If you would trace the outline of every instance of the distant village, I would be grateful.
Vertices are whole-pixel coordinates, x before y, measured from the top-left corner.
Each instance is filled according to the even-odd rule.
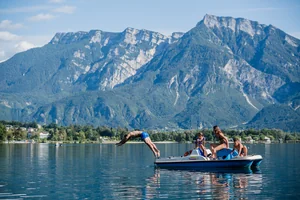
[[[12,130],[17,129],[21,130],[22,132],[26,132],[26,140],[18,141],[14,141],[15,143],[20,142],[24,143],[25,142],[32,143],[36,141],[34,139],[30,139],[34,136],[37,136],[40,140],[46,139],[50,137],[50,133],[46,131],[38,131],[42,129],[42,126],[39,124],[37,124],[37,128],[29,127],[28,128],[24,127],[15,127],[12,125],[6,125],[5,127],[7,132]]]
[[[80,125],[60,126],[54,123],[47,125],[41,125],[34,122],[30,123],[12,122],[0,121],[0,142],[9,143],[36,143],[34,142],[43,143],[53,142],[76,143],[101,143],[117,141],[124,137],[129,131],[127,128],[114,128],[105,126],[95,127],[91,125]],[[290,133],[277,129],[264,129],[260,130],[248,129],[246,130],[222,130],[229,139],[229,143],[233,143],[233,139],[237,137],[244,143],[281,143],[300,142],[300,133]],[[212,130],[206,129],[201,130],[174,130],[170,131],[162,130],[146,130],[150,135],[152,141],[157,142],[184,142],[189,143],[194,141],[200,131],[204,134],[206,141],[211,142],[215,141],[216,139],[212,133]],[[137,139],[133,141],[140,141]]]

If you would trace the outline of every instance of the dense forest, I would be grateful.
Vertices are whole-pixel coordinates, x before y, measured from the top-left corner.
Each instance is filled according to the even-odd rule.
[[[130,130],[120,127],[116,128],[103,126],[97,127],[90,125],[80,125],[60,126],[54,123],[47,125],[40,126],[36,122],[26,123],[18,122],[14,121],[10,122],[6,121],[0,121],[0,141],[18,141],[31,139],[40,142],[56,142],[54,141],[86,143],[87,142],[102,142],[105,140],[119,140],[125,136]],[[276,142],[280,140],[284,142],[293,141],[300,141],[300,133],[293,133],[283,132],[282,130],[274,129],[265,129],[259,130],[250,129],[246,130],[222,130],[225,135],[229,138],[239,137],[244,141],[249,140],[249,135],[255,141],[264,141],[267,136],[271,141]],[[186,142],[192,142],[197,137],[197,133],[203,132],[207,141],[214,141],[215,139],[212,130],[206,129],[201,130],[177,130],[173,131],[157,130],[146,130],[150,135],[152,141],[163,141]],[[40,133],[48,133],[48,138],[40,138]],[[134,139],[137,141],[140,139]]]

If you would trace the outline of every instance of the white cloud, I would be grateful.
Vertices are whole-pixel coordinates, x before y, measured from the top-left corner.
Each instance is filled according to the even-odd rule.
[[[20,37],[16,35],[6,31],[0,31],[0,42],[1,40],[4,41],[14,41],[20,39]]]
[[[35,45],[29,42],[25,41],[21,41],[21,42],[17,44],[14,46],[16,51],[14,52],[20,52],[25,51],[32,48],[36,47]]]
[[[1,46],[0,53],[0,62],[5,62],[3,61],[7,60],[13,56],[13,55],[22,51],[28,50],[28,49],[36,47],[40,47],[46,44],[50,41],[53,36],[53,35],[34,35],[30,36],[17,36],[17,39],[15,40],[1,40],[0,38],[0,48]]]
[[[6,55],[5,51],[1,50],[0,51],[0,63],[6,61],[7,57],[6,59]]]
[[[72,6],[64,6],[57,8],[52,11],[62,13],[70,14],[74,13],[74,12],[76,9],[76,7]]]
[[[50,3],[60,3],[64,2],[64,0],[49,0]]]
[[[49,6],[39,5],[41,6],[34,6],[22,7],[12,8],[0,9],[0,13],[5,13],[3,14],[12,13],[19,13],[34,12],[44,10],[48,10],[52,8]]]
[[[13,29],[18,29],[23,27],[23,25],[19,23],[13,24],[12,21],[8,20],[2,20],[0,23],[0,29],[10,29],[8,30]]]
[[[54,18],[55,18],[55,16],[50,14],[46,14],[40,13],[40,14],[33,16],[28,19],[31,21],[41,21],[50,20]]]
[[[1,59],[5,57],[5,53],[2,49],[0,52],[0,57]]]

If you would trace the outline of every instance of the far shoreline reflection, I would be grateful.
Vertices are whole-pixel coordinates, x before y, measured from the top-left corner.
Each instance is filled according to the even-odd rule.
[[[172,198],[177,196],[193,198],[201,198],[199,199],[208,198],[228,199],[235,198],[246,198],[250,195],[259,194],[261,193],[262,179],[262,175],[260,169],[256,167],[257,168],[233,169],[212,169],[208,170],[194,169],[169,169],[155,168],[154,175],[146,179],[146,185],[143,192],[145,199],[162,198]],[[172,191],[165,190],[165,187],[172,187],[173,185],[177,189]],[[247,188],[251,187],[251,191]],[[181,187],[177,188],[179,184]]]

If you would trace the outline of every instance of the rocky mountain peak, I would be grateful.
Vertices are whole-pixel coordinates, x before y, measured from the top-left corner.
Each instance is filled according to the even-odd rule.
[[[212,15],[206,14],[203,19],[203,20],[198,23],[197,26],[203,24],[207,27],[211,29],[231,29],[231,31],[238,33],[242,31],[253,37],[253,36],[261,34],[263,29],[267,26],[266,25],[260,24],[257,22],[242,18],[224,17],[219,17]]]
[[[185,34],[182,32],[173,32],[172,35],[172,37],[177,39],[183,36]]]
[[[122,33],[124,36],[124,42],[130,44],[134,44],[145,41],[147,42],[151,42],[155,44],[159,44],[163,42],[165,42],[171,37],[169,37],[158,32],[146,30],[147,29],[141,29],[141,30],[133,28],[127,27]]]
[[[134,35],[140,32],[140,30],[135,28],[129,27],[128,27],[123,31],[125,34],[129,34]]]
[[[83,31],[78,31],[80,32],[68,32],[66,33],[62,32],[56,33],[54,37],[53,37],[49,43],[52,44],[67,44],[71,43],[76,42],[84,38],[88,33]]]

